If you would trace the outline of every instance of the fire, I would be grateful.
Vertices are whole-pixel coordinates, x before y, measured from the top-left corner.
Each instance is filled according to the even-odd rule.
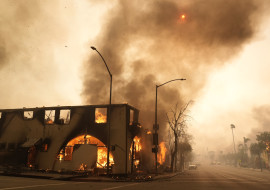
[[[162,142],[159,144],[160,152],[158,155],[158,161],[161,166],[165,161],[165,158],[167,150],[165,143],[166,142]]]
[[[136,136],[135,136],[133,140],[134,142],[135,151],[137,152],[141,151],[142,147],[140,140],[142,140]]]
[[[106,123],[107,122],[107,118],[106,115],[104,115],[100,112],[96,110],[95,115],[95,122],[98,123]]]
[[[179,17],[183,20],[187,17],[185,16],[187,15],[183,14]]]
[[[270,142],[266,142],[266,151],[269,152],[270,152]]]
[[[97,166],[99,168],[101,168],[106,167],[107,163],[107,148],[105,147],[99,147],[98,150]],[[113,163],[114,165],[114,160],[112,155],[111,152],[109,155],[110,167]]]
[[[141,139],[139,137],[135,136],[133,139],[134,144],[135,145],[131,144],[130,151],[130,157],[132,153],[132,148],[134,145],[133,160],[134,166],[137,168],[139,166],[140,162],[140,151],[142,150]]]
[[[186,14],[181,14],[178,19],[178,23],[184,23],[185,22],[187,18]]]
[[[97,145],[97,162],[96,166],[99,168],[101,168],[106,167],[107,163],[107,149],[105,145],[98,139],[92,136],[88,135],[81,135],[69,141],[65,147],[60,152],[57,158],[61,161],[62,160],[72,160],[72,156],[73,150],[74,145],[79,144],[92,144]],[[115,163],[114,162],[113,156],[110,152],[109,156],[110,162],[110,166]]]
[[[135,160],[134,162],[134,166],[137,168],[140,162],[139,160]]]
[[[53,124],[54,122],[54,121],[50,119],[46,121],[46,124]]]
[[[79,168],[80,171],[83,171],[87,169],[87,165],[82,163]]]
[[[146,134],[148,135],[152,134],[150,130],[149,131],[148,130]]]

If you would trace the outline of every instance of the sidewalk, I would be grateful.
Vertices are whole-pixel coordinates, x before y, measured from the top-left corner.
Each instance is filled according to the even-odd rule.
[[[114,176],[110,177],[104,176],[91,176],[81,177],[77,177],[70,179],[73,181],[93,181],[98,182],[96,181],[109,182],[144,182],[157,180],[166,179],[168,179],[176,176],[180,173],[163,173],[165,174],[154,175],[156,174],[138,175],[133,175],[125,177]]]
[[[48,179],[55,180],[64,180],[75,181],[88,182],[86,181],[93,182],[144,182],[156,180],[168,179],[176,176],[180,174],[181,173],[166,173],[157,175],[153,174],[136,175],[122,176],[108,176],[102,175],[104,176],[97,176],[81,174],[71,174],[43,172],[38,171],[34,171],[14,172],[0,171],[0,175],[9,176],[23,177],[34,178]]]

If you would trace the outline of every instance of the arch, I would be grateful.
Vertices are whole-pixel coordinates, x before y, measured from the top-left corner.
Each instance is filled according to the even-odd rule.
[[[104,143],[97,138],[88,134],[83,134],[85,135],[80,135],[74,138],[67,142],[67,144],[63,146],[63,147],[58,154],[57,159],[57,160],[64,161],[71,161],[73,152],[80,144],[85,144],[96,145],[97,147],[97,160],[96,167],[101,168],[102,168],[106,167],[107,163],[107,148]],[[110,165],[114,164],[114,161],[112,153],[110,153]]]

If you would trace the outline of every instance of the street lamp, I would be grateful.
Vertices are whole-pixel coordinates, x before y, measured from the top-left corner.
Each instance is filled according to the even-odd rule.
[[[108,128],[107,135],[108,135],[107,140],[107,175],[109,175],[109,166],[110,162],[109,158],[110,148],[110,123],[111,109],[111,105],[112,89],[112,75],[107,65],[105,60],[98,50],[95,47],[91,46],[91,49],[95,51],[99,54],[103,61],[105,65],[110,76],[110,89],[109,106],[109,110],[107,124],[108,124]]]
[[[153,137],[155,148],[155,170],[157,176],[157,161],[158,145],[158,127],[159,129],[157,122],[157,89],[162,86],[168,83],[179,80],[182,81],[187,79],[180,78],[182,79],[176,79],[168,81],[160,85],[156,85],[156,93],[155,108],[155,118],[154,131],[155,131],[153,135]]]
[[[235,146],[234,135],[233,130],[235,127],[235,125],[233,124],[231,124],[232,134],[234,147],[235,159],[235,167],[236,165],[236,150]]]

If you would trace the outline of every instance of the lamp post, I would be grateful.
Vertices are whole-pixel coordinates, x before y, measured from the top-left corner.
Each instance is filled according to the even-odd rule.
[[[159,129],[157,122],[157,92],[159,91],[157,91],[159,87],[160,87],[171,82],[179,80],[180,81],[187,80],[182,78],[180,79],[176,79],[168,81],[160,85],[156,85],[156,92],[155,107],[155,120],[154,129],[155,133],[154,131],[153,137],[155,148],[155,168],[156,176],[158,172],[157,171],[157,161],[158,145],[158,127]]]
[[[231,124],[232,134],[234,147],[235,161],[235,167],[236,165],[236,150],[235,146],[234,135],[233,130],[235,127],[235,125],[233,124]]]
[[[108,137],[107,138],[107,175],[109,175],[109,166],[110,162],[109,158],[110,148],[110,125],[111,109],[111,105],[112,89],[112,75],[107,65],[105,60],[98,50],[93,46],[91,46],[91,49],[95,51],[99,54],[103,61],[105,65],[110,76],[110,89],[109,106],[109,110],[107,122],[108,126],[107,133]]]

